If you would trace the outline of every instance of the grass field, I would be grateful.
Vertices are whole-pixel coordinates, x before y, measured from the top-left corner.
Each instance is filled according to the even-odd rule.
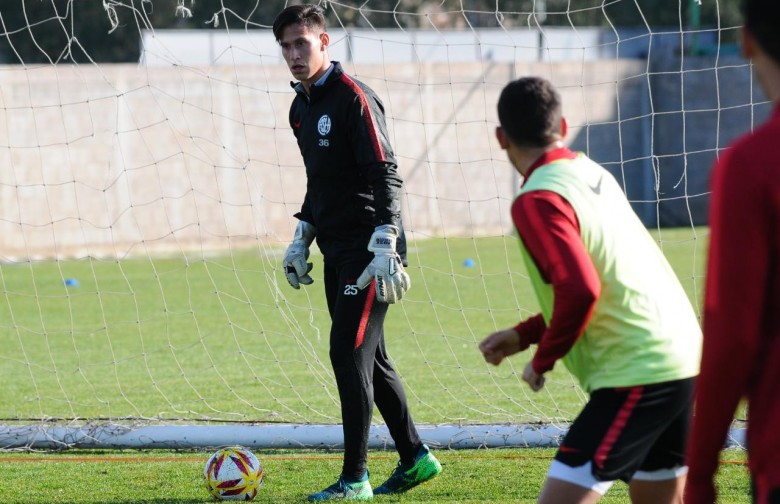
[[[321,264],[315,255],[314,286],[293,292],[278,271],[279,247],[226,254],[116,260],[50,261],[0,265],[0,381],[0,419],[13,424],[35,423],[48,419],[145,419],[149,421],[217,422],[221,421],[338,423],[338,403],[327,356],[328,318],[322,294]],[[388,349],[406,384],[412,412],[419,423],[516,423],[571,420],[585,399],[561,365],[556,368],[542,393],[532,395],[518,377],[528,357],[518,357],[496,369],[485,365],[476,349],[477,342],[494,329],[508,327],[537,310],[513,237],[496,237],[476,239],[431,239],[412,242],[409,257],[413,288],[403,302],[392,310],[386,325]],[[59,453],[2,453],[4,502],[78,503],[99,502],[207,502],[200,478],[208,452],[98,451],[69,450]],[[401,502],[534,502],[553,452],[533,449],[438,451],[446,470],[440,479],[403,497]],[[293,502],[331,483],[341,467],[339,454],[303,451],[258,453],[268,474],[259,502]],[[679,229],[654,232],[694,304],[700,306],[707,229]],[[720,480],[727,502],[749,502],[742,452],[730,452]],[[390,452],[371,452],[372,481],[378,485],[396,463]],[[627,502],[625,485],[617,485],[603,502]],[[78,286],[64,286],[66,278],[78,279]]]
[[[3,474],[3,502],[10,504],[102,503],[107,504],[144,503],[148,504],[201,503],[212,502],[203,484],[202,469],[209,454],[201,452],[94,452],[70,451],[56,454],[7,454],[0,457]],[[399,497],[375,497],[376,502],[433,503],[534,503],[554,451],[549,449],[494,449],[462,451],[437,451],[444,470],[439,477]],[[264,503],[303,502],[307,494],[330,484],[340,470],[341,459],[338,454],[300,451],[286,452],[257,452],[265,470],[264,483],[255,501]],[[748,479],[745,474],[744,451],[728,451],[724,453],[718,481],[721,504],[750,504]],[[393,468],[396,461],[390,452],[371,452],[369,462],[373,484],[378,485]],[[626,485],[618,481],[601,502],[608,504],[629,503]]]
[[[261,250],[236,250],[229,254],[116,260],[48,261],[0,265],[0,380],[7,385],[0,390],[0,418],[139,418],[338,423],[337,395],[328,358],[328,317],[323,298],[320,257],[313,257],[315,285],[297,292],[289,287],[278,269],[280,247]],[[403,303],[392,309],[386,322],[387,346],[406,384],[417,421],[425,423],[515,423],[571,419],[585,399],[562,366],[555,367],[543,392],[532,396],[519,376],[528,357],[520,356],[495,369],[485,364],[475,346],[489,332],[510,326],[538,310],[513,237],[431,239],[412,242],[409,257],[413,286]],[[660,232],[660,242],[696,306],[701,288],[706,231],[683,229]],[[68,278],[78,279],[78,287],[64,286]],[[462,265],[466,258],[474,260],[474,268]]]

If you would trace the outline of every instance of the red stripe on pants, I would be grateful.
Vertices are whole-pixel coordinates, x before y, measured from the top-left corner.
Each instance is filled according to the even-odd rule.
[[[594,456],[594,463],[599,468],[603,468],[604,463],[616,441],[623,430],[634,408],[641,397],[643,392],[643,387],[639,386],[631,389],[624,403],[597,449]]]
[[[362,345],[371,310],[375,299],[375,280],[372,280],[370,284],[358,327],[358,330],[356,336],[354,349],[358,349]]]

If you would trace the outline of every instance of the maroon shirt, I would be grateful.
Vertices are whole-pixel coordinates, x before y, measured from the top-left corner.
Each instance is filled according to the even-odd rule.
[[[552,285],[554,296],[554,305],[548,326],[540,313],[514,327],[520,335],[523,349],[532,343],[539,343],[532,362],[534,370],[540,375],[552,369],[556,361],[568,353],[587,325],[600,292],[601,284],[598,274],[581,240],[579,224],[576,214],[570,204],[560,195],[551,191],[540,190],[523,193],[514,202],[511,208],[512,218],[519,235],[544,280]],[[526,181],[537,168],[560,159],[574,159],[578,154],[565,148],[560,148],[544,154],[532,165],[526,176]]]
[[[711,232],[704,306],[702,366],[698,380],[695,414],[689,449],[689,470],[685,504],[714,503],[713,477],[717,469],[719,455],[740,399],[746,397],[749,403],[748,444],[749,467],[756,484],[757,503],[766,503],[766,492],[770,487],[780,488],[780,106],[776,106],[770,120],[752,133],[741,138],[721,156],[714,169],[709,223]]]

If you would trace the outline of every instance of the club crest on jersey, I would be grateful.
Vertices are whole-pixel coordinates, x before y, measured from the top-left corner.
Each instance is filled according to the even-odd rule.
[[[330,131],[331,127],[331,118],[326,114],[321,116],[318,122],[317,128],[319,133],[323,136],[327,135]]]

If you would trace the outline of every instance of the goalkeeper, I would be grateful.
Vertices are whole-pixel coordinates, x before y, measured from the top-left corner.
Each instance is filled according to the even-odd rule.
[[[369,500],[375,494],[401,493],[438,475],[441,465],[422,442],[409,411],[403,386],[386,353],[383,325],[389,304],[400,301],[411,284],[404,268],[406,247],[401,225],[399,196],[402,184],[387,133],[382,102],[369,87],[345,74],[340,64],[328,60],[329,39],[322,9],[313,5],[293,5],[280,12],[273,25],[274,34],[296,83],[292,83],[296,94],[289,112],[289,121],[303,157],[307,175],[307,188],[294,237],[282,261],[289,284],[296,289],[312,283],[309,248],[315,238],[323,255],[325,295],[332,322],[330,333],[330,357],[340,397],[344,439],[343,469],[336,483],[308,497],[310,501],[333,500]],[[374,403],[384,419],[401,459],[396,469],[384,483],[372,491],[367,471],[367,445]]]
[[[701,332],[691,304],[668,262],[634,213],[616,180],[603,168],[580,153],[571,152],[562,144],[567,131],[558,92],[544,78],[526,77],[508,84],[499,96],[497,139],[515,168],[525,179],[510,211],[520,238],[520,247],[542,313],[515,326],[489,335],[479,346],[486,361],[498,366],[504,358],[538,344],[521,377],[536,391],[543,387],[546,375],[560,359],[591,397],[563,439],[552,463],[538,501],[544,504],[590,503],[598,501],[616,480],[628,481],[632,502],[681,503],[686,471],[684,456],[695,378],[699,368]]]

